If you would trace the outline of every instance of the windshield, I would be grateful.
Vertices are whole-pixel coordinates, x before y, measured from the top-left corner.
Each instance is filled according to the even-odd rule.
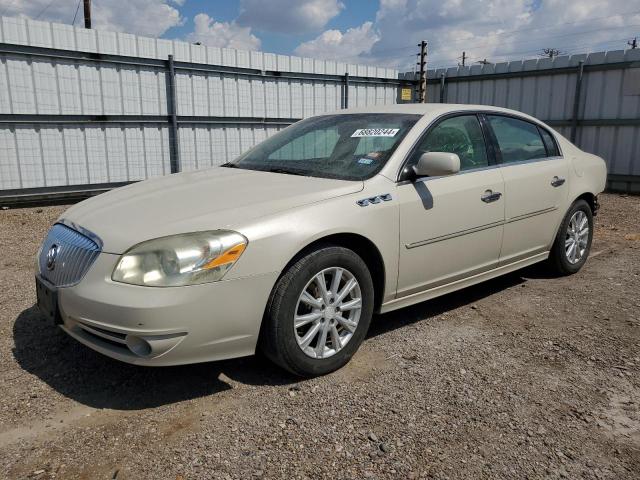
[[[227,167],[348,180],[364,180],[376,174],[383,167],[409,130],[419,119],[421,115],[369,113],[365,114],[345,114],[314,117],[299,122],[274,135],[247,152],[234,161],[223,165]]]

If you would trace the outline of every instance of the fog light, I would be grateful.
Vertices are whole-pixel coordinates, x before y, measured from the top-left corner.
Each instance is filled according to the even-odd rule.
[[[135,336],[131,335],[126,335],[126,344],[130,351],[135,354],[139,356],[144,357],[149,356],[152,352],[152,348],[148,341],[140,337]]]
[[[164,354],[181,342],[186,335],[186,333],[175,333],[177,334],[157,335],[150,335],[142,337],[134,335],[127,335],[125,340],[127,346],[131,352],[140,357],[155,357]]]

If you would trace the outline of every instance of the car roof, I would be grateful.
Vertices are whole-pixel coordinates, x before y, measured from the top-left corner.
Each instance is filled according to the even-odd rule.
[[[525,113],[505,108],[487,105],[459,104],[431,103],[409,103],[406,104],[376,105],[372,106],[349,108],[332,112],[332,114],[373,113],[397,113],[414,114],[434,116],[444,114],[451,112],[478,111],[485,111],[500,112],[519,116],[541,122]]]

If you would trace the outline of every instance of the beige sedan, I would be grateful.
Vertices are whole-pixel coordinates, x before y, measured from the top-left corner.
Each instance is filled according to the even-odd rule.
[[[140,365],[158,366],[210,361],[253,354],[258,348],[276,363],[296,374],[307,376],[325,374],[346,364],[365,338],[373,313],[397,310],[545,260],[560,274],[575,274],[584,264],[590,251],[598,194],[605,188],[606,168],[602,159],[582,151],[539,120],[511,110],[485,106],[413,104],[347,110],[305,119],[273,136],[230,163],[204,171],[177,174],[124,187],[77,204],[64,213],[45,238],[37,262],[38,305],[46,316],[83,344],[113,358]]]

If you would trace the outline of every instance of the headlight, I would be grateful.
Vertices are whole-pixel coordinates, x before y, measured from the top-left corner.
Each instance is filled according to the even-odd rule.
[[[162,287],[201,284],[220,280],[242,254],[247,244],[247,239],[238,233],[220,230],[176,235],[146,241],[133,247],[122,256],[112,275],[113,281],[137,285]]]

